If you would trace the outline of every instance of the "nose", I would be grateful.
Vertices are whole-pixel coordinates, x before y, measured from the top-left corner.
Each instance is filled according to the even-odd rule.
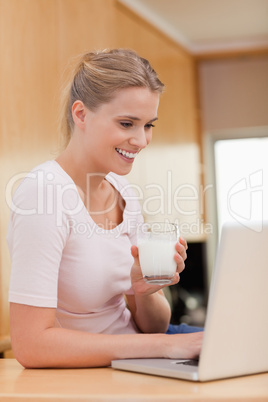
[[[129,141],[130,145],[138,147],[140,149],[142,149],[146,147],[150,142],[152,137],[151,133],[150,133],[143,128],[144,129],[139,130],[131,137]]]

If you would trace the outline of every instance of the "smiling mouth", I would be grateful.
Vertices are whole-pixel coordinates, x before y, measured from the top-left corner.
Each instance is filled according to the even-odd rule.
[[[119,148],[115,148],[118,153],[125,157],[129,159],[133,159],[137,156],[138,152],[134,153],[128,152]]]

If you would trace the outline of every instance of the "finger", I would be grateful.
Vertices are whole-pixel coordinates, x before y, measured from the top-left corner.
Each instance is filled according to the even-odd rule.
[[[185,269],[185,265],[184,260],[180,254],[176,253],[174,258],[176,262],[177,266],[177,272],[180,273]]]
[[[180,280],[180,276],[178,272],[176,272],[174,276],[173,283],[171,284],[175,284],[179,282]]]
[[[184,261],[185,259],[186,261],[187,255],[187,254],[185,246],[184,247],[181,243],[177,242],[175,246],[176,251],[180,254]]]
[[[138,247],[134,245],[131,248],[131,253],[134,259],[134,264],[139,266],[140,265],[139,260],[139,258]]]
[[[180,245],[181,244],[185,247],[186,251],[188,249],[188,245],[186,240],[184,238],[180,237],[179,238]]]
[[[177,284],[180,280],[180,276],[178,272],[177,271],[174,275],[173,279],[171,284],[170,284],[166,286],[171,286]]]
[[[160,285],[161,287],[161,289],[167,287],[177,284],[180,280],[180,276],[178,272],[177,271],[174,275],[174,276],[171,283],[166,284],[164,285]]]

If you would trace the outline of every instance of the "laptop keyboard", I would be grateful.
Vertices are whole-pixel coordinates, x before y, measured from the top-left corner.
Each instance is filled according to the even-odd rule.
[[[189,360],[181,362],[176,362],[176,364],[179,364],[193,366],[198,366],[199,360]]]

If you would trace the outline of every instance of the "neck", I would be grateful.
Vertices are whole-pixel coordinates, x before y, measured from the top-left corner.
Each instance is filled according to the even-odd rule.
[[[71,139],[65,150],[55,159],[59,164],[72,179],[76,185],[84,194],[86,196],[91,193],[92,194],[94,193],[102,187],[105,177],[108,172],[103,173],[98,171],[97,167],[92,165],[91,161],[86,158],[83,153],[83,149],[71,138]]]

